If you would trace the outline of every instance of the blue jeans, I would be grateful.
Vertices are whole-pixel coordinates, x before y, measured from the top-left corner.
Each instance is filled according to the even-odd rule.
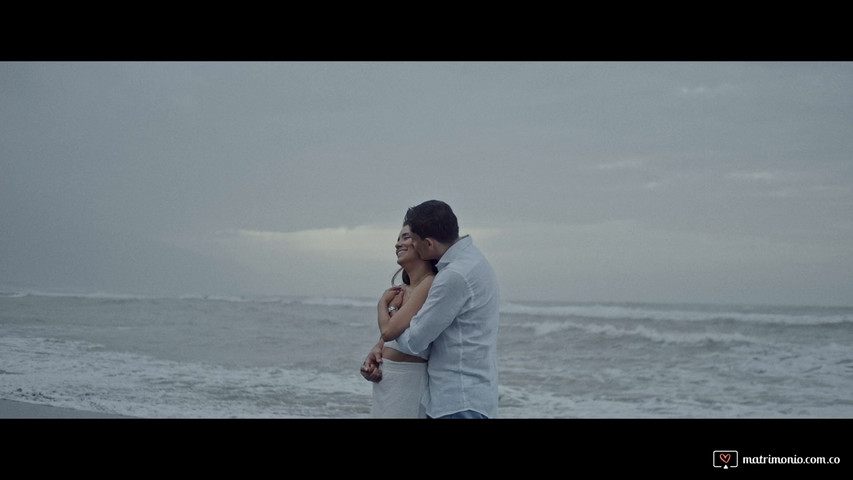
[[[436,418],[440,419],[487,419],[486,416],[478,412],[470,410],[467,410],[439,417]]]

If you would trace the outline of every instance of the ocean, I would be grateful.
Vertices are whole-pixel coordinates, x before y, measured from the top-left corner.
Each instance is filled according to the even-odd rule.
[[[372,385],[359,375],[359,366],[378,337],[375,319],[376,299],[285,297],[156,296],[33,292],[8,289],[0,292],[0,398],[145,418],[368,418]],[[505,302],[502,306],[499,340],[500,418],[699,418],[853,418],[853,307],[837,307]]]

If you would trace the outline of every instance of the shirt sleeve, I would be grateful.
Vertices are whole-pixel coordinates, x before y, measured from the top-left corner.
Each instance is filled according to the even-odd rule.
[[[397,343],[411,354],[416,354],[426,351],[429,346],[453,321],[459,314],[470,297],[470,290],[463,276],[453,271],[442,271],[436,276],[424,305],[412,319],[409,327],[397,339]]]

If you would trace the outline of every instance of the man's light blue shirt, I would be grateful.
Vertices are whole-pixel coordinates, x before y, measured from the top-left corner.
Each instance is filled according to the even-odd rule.
[[[447,250],[437,264],[438,270],[425,303],[416,316],[411,319],[410,326],[396,340],[402,351],[412,354],[429,350],[428,370],[429,382],[423,398],[427,415],[434,418],[466,410],[473,410],[492,418],[496,417],[498,406],[498,384],[497,343],[500,301],[497,277],[488,261],[473,244],[470,236],[463,236]]]

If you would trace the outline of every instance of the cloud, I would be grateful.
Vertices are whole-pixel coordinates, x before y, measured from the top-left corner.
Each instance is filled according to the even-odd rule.
[[[683,86],[680,88],[680,92],[685,95],[705,95],[722,94],[734,91],[738,88],[734,85],[729,83],[724,83],[719,85],[713,86],[700,85],[694,86]]]
[[[238,229],[221,231],[205,235],[185,235],[168,238],[167,243],[220,263],[238,265],[242,268],[240,282],[249,290],[262,294],[317,295],[320,290],[329,295],[340,295],[358,297],[377,295],[386,287],[397,267],[394,250],[399,228],[393,227],[364,225],[350,228],[340,227],[309,229],[291,232],[262,231]],[[500,236],[500,230],[486,228],[463,231],[479,240],[488,241]]]
[[[851,203],[851,63],[653,62],[448,62],[13,63],[0,64],[0,128],[10,140],[0,144],[0,282],[26,279],[34,284],[92,284],[103,288],[175,278],[174,289],[206,290],[217,276],[248,291],[376,295],[396,269],[393,247],[404,208],[435,197],[449,202],[498,271],[508,297],[538,299],[646,299],[701,297],[699,285],[715,300],[733,278],[751,278],[756,302],[771,297],[807,301],[850,282],[848,264]],[[799,267],[817,265],[828,274],[808,280],[788,270],[793,258]],[[782,280],[800,285],[801,294],[787,295],[772,290]],[[849,290],[834,296],[849,303]],[[677,282],[667,273],[678,264]],[[785,249],[785,241],[806,247]],[[747,298],[735,290],[730,298]]]
[[[602,170],[613,170],[632,169],[636,169],[645,166],[646,162],[640,159],[626,159],[622,160],[600,164],[599,163],[598,168]]]
[[[268,249],[275,252],[343,259],[350,258],[358,258],[362,260],[386,260],[391,257],[395,241],[399,230],[391,228],[379,228],[363,226],[352,228],[345,227],[312,229],[293,232],[277,232],[246,230],[225,231],[214,235],[213,241],[221,245],[249,249]]]
[[[811,276],[823,270],[829,278],[844,278],[844,268],[838,260],[849,247],[832,248],[721,231],[714,234],[659,228],[640,221],[622,220],[583,224],[559,224],[531,223],[506,226],[494,235],[480,239],[477,243],[492,262],[499,276],[503,292],[508,299],[537,298],[608,301],[619,298],[625,300],[679,302],[732,299],[764,298],[768,301],[783,301],[779,294],[802,292],[803,286],[797,272]]]
[[[776,181],[780,179],[780,175],[777,173],[765,171],[757,171],[755,172],[734,172],[729,174],[728,177],[738,180],[749,181],[760,181],[765,182]]]
[[[171,242],[193,251],[211,256],[229,256],[235,259],[252,259],[259,260],[269,254],[316,258],[321,258],[325,261],[394,262],[395,244],[400,228],[369,226],[358,226],[351,228],[345,227],[310,229],[292,232],[284,232],[245,230],[230,230],[218,232],[208,236],[185,237],[181,239],[175,238]],[[469,231],[479,238],[492,239],[499,234],[500,229],[474,229]]]

